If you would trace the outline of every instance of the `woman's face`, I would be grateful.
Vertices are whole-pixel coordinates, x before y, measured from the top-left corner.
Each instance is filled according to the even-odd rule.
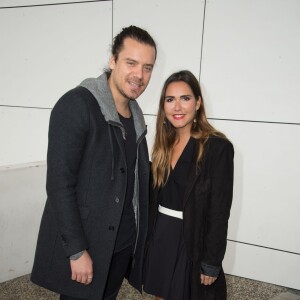
[[[177,82],[173,82],[169,84],[166,90],[164,102],[164,109],[166,116],[167,120],[174,126],[178,133],[185,133],[190,135],[191,129],[195,115],[196,111],[200,108],[200,97],[196,99],[189,85],[182,81]]]

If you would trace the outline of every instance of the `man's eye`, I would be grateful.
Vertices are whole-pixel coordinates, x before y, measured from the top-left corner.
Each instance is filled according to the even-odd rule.
[[[145,69],[147,72],[151,72],[152,71],[152,67],[150,66],[146,66]]]

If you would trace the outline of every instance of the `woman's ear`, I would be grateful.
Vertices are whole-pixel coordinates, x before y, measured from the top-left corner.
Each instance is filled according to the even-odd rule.
[[[201,105],[201,97],[199,96],[196,102],[196,110],[197,112],[200,107]]]

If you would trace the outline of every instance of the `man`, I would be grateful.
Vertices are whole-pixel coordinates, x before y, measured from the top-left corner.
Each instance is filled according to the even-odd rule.
[[[125,275],[132,286],[141,291],[142,277],[142,263],[147,226],[149,165],[148,152],[145,138],[146,128],[142,112],[135,99],[142,94],[149,82],[156,57],[156,44],[150,35],[143,29],[133,26],[129,26],[121,31],[114,39],[109,65],[110,69],[97,78],[84,80],[79,86],[68,92],[57,102],[52,111],[50,119],[47,164],[47,199],[41,223],[31,280],[35,283],[58,293],[61,300],[82,299],[115,300]]]

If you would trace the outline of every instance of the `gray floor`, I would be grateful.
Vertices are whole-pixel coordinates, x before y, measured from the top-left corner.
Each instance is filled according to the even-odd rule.
[[[283,287],[260,282],[243,278],[228,275],[226,276],[228,288],[228,300],[300,300],[300,291],[288,289]],[[0,284],[0,300],[24,300],[28,299],[33,300],[51,300],[58,299],[58,295],[32,284],[29,280],[29,274]],[[145,294],[141,295],[129,286],[125,280],[118,296],[118,300],[142,300],[140,299],[148,300],[153,299],[153,297]]]

